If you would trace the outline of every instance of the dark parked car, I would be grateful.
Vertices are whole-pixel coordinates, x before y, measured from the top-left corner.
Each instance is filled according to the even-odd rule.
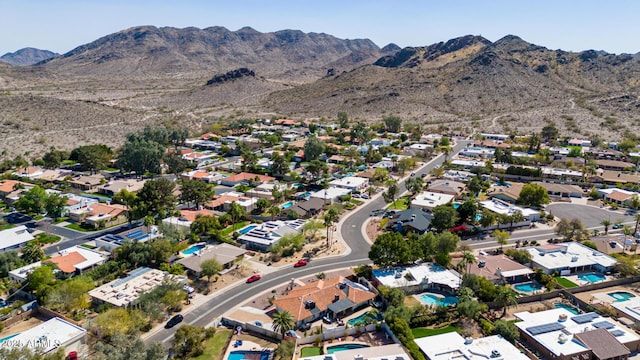
[[[176,315],[169,320],[165,326],[166,329],[171,328],[183,321],[183,315],[179,314],[177,315]]]

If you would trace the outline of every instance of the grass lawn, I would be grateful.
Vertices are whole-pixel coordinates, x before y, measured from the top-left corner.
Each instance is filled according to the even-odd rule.
[[[565,288],[571,288],[578,287],[578,285],[571,281],[565,278],[561,277],[556,277],[554,278],[559,285]]]
[[[70,220],[69,219],[69,217],[61,217],[57,219],[57,220],[53,222],[54,224],[58,224],[62,222]]]
[[[443,333],[456,332],[460,331],[460,329],[454,326],[450,325],[442,328],[432,329],[425,328],[419,327],[421,328],[415,328],[411,329],[414,336],[414,338],[418,338],[436,335],[443,334]]]
[[[313,346],[315,347],[305,347],[301,349],[301,357],[313,356],[322,355],[322,349],[321,347],[317,347]]]
[[[212,360],[222,360],[226,349],[224,348],[227,344],[232,335],[232,331],[228,329],[217,330],[213,337],[209,339],[205,342],[205,348],[203,353],[200,356],[192,358],[195,360],[205,360],[203,359]]]
[[[39,244],[48,244],[55,243],[61,240],[61,236],[53,235],[45,233],[40,233],[35,236],[35,238]]]
[[[96,246],[94,246],[87,244],[80,244],[79,246],[89,249],[96,249]]]
[[[386,208],[386,209],[393,210],[398,210],[400,211],[408,209],[407,199],[403,198],[399,199],[398,199],[393,203],[389,204]]]
[[[225,236],[229,236],[232,232],[237,231],[241,229],[249,223],[247,221],[243,221],[238,223],[237,223],[230,226],[226,228],[221,231],[221,234]]]
[[[70,229],[82,232],[87,232],[96,231],[94,230],[82,227],[81,225],[74,223],[72,223],[65,226],[65,227]]]
[[[16,227],[18,225],[12,224],[7,224],[9,223],[0,225],[0,231],[5,230]]]

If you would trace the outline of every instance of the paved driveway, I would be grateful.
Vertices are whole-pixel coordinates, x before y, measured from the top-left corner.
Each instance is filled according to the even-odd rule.
[[[601,222],[604,220],[610,220],[612,224],[613,224],[620,220],[624,223],[630,224],[635,224],[635,220],[633,216],[621,214],[621,213],[593,206],[587,205],[563,203],[554,203],[547,205],[547,211],[559,218],[565,218],[572,219],[577,218],[581,220],[585,228],[602,227]]]

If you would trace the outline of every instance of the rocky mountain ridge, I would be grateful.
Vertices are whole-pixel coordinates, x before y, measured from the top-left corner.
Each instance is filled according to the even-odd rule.
[[[0,61],[10,65],[17,66],[24,66],[33,65],[40,62],[54,58],[60,55],[60,54],[47,50],[43,50],[29,47],[23,48],[14,52],[10,52],[0,56]]]

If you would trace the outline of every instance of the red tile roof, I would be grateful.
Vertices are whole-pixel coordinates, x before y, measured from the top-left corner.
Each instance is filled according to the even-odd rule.
[[[211,216],[214,214],[208,210],[204,209],[202,210],[180,210],[181,216],[183,218],[191,222],[195,221],[195,220],[198,215],[207,216]]]
[[[76,251],[64,255],[52,258],[45,261],[53,263],[62,271],[66,273],[70,273],[75,271],[75,266],[87,260],[87,259],[78,252]]]

